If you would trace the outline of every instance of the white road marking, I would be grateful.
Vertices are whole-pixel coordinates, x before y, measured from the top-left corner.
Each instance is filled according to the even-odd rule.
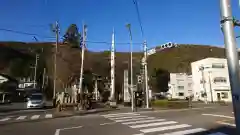
[[[203,114],[201,115],[208,116],[218,117],[227,118],[234,119],[234,117],[230,116],[221,115],[215,114]]]
[[[116,124],[116,122],[111,122],[109,123],[103,123],[99,125],[107,125]]]
[[[179,131],[169,133],[161,134],[164,135],[181,135],[190,134],[202,132],[207,130],[206,129],[200,128],[194,128],[196,129],[192,129]]]
[[[7,118],[0,119],[0,122],[2,122],[10,120],[12,118],[7,117]]]
[[[20,116],[15,120],[22,120],[26,118],[28,116]]]
[[[52,114],[47,114],[46,113],[45,118],[52,118],[53,117]]]
[[[141,114],[129,114],[127,115],[121,115],[107,116],[103,116],[106,118],[113,118],[122,117],[133,116],[137,116]]]
[[[138,124],[143,123],[154,122],[165,121],[165,119],[152,119],[148,120],[143,120],[130,122],[121,123],[126,125],[133,124]]]
[[[131,121],[142,120],[146,119],[144,120],[151,119],[155,119],[155,117],[147,117],[145,118],[138,118],[134,119],[136,118],[132,119],[128,119],[120,120],[114,120],[117,122],[124,122]]]
[[[145,124],[130,126],[132,128],[140,128],[144,127],[157,126],[171,124],[175,124],[179,122],[172,121],[168,121],[167,122],[163,122],[153,123]]]
[[[37,119],[41,116],[39,115],[34,115],[30,118],[33,120]]]
[[[60,133],[60,129],[56,129],[56,130],[54,135],[59,135]]]
[[[224,125],[233,126],[231,127],[236,127],[236,125],[231,123],[224,122],[220,121],[216,122],[216,123]]]
[[[191,125],[185,124],[179,124],[181,125],[177,125],[167,126],[154,128],[144,129],[140,130],[141,132],[146,133],[156,132],[160,131],[169,130],[181,128],[191,127]]]
[[[125,115],[138,115],[140,114],[132,113],[119,113],[115,114],[111,114],[103,115],[101,116],[108,117],[113,117]]]
[[[77,127],[72,127],[62,128],[59,130],[67,130],[71,129],[82,128],[82,126],[75,126]]]
[[[79,126],[75,127],[70,127],[66,128],[56,129],[55,134],[53,135],[60,135],[60,131],[67,130],[71,129],[82,128],[82,126]]]
[[[219,132],[215,133],[207,134],[209,135],[227,135],[227,134]]]
[[[135,135],[145,135],[142,133],[138,134],[132,134]]]
[[[116,120],[125,119],[134,118],[138,118],[149,117],[147,116],[130,116],[129,117],[125,117],[111,118],[108,119],[112,120]]]

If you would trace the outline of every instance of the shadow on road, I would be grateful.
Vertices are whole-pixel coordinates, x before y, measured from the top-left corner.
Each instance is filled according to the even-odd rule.
[[[193,133],[193,134],[189,134],[189,135],[211,135],[211,133],[215,133],[214,135],[217,133],[219,133],[219,135],[220,135],[220,133],[224,133],[224,134],[221,134],[222,135],[226,134],[226,135],[240,135],[240,133],[237,133],[236,128],[233,127],[230,127],[230,126],[220,126],[216,128],[213,128],[203,132]]]

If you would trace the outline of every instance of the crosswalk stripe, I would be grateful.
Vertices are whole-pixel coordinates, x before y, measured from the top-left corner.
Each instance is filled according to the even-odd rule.
[[[175,129],[182,128],[191,127],[191,125],[185,124],[181,124],[179,125],[165,126],[163,127],[151,128],[139,130],[144,133],[148,133],[160,131],[170,130]]]
[[[116,114],[111,114],[101,115],[105,117],[106,115],[106,117],[111,116],[123,115],[134,114],[138,114],[136,113],[114,113]]]
[[[28,116],[20,116],[15,120],[22,120],[26,118]]]
[[[121,123],[125,125],[136,124],[144,123],[153,122],[165,121],[165,119],[151,119],[149,120],[143,120],[130,122],[123,123]]]
[[[130,126],[132,128],[140,128],[144,127],[157,126],[171,124],[175,124],[179,122],[173,121],[168,121],[167,122],[163,122],[153,123],[145,124]]]
[[[124,122],[131,121],[142,120],[146,119],[144,120],[151,119],[155,119],[155,117],[148,117],[144,118],[137,118],[131,119],[117,120],[114,121],[118,122]]]
[[[125,119],[134,118],[138,118],[149,117],[147,116],[130,116],[128,117],[122,117],[114,118],[110,118],[108,119],[115,120]]]
[[[215,133],[207,134],[209,135],[227,135],[227,134],[219,132]]]
[[[139,115],[141,114],[136,114],[132,113],[134,114],[124,114],[112,115],[108,116],[110,115],[102,115],[103,117],[108,118],[118,117],[129,116],[134,116]]]
[[[52,114],[47,114],[46,113],[45,118],[52,118],[53,117]]]
[[[30,118],[33,120],[37,119],[41,116],[39,115],[34,115]]]
[[[1,122],[7,121],[11,119],[12,118],[7,117],[7,118],[0,119]]]
[[[196,129],[191,129],[187,130],[179,131],[169,133],[161,134],[162,135],[181,135],[190,134],[202,132],[207,130],[206,129],[200,128],[194,128]]]

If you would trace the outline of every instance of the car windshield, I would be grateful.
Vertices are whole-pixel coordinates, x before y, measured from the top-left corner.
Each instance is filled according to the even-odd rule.
[[[41,95],[32,95],[28,98],[30,98],[30,100],[42,100],[43,96]]]

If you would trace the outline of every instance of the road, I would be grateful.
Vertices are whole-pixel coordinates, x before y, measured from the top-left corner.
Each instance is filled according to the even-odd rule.
[[[107,114],[108,113],[95,114],[83,116],[77,116],[61,118],[50,119],[46,119],[42,121],[34,121],[19,123],[15,123],[0,125],[0,129],[1,135],[11,135],[20,133],[26,135],[43,135],[41,134],[50,135],[116,135],[157,135],[161,134],[170,135],[182,135],[188,133],[192,133],[198,135],[235,135],[234,123],[229,127],[229,123],[233,121],[232,107],[224,106],[222,107],[200,109],[184,110],[160,111],[156,112],[150,111],[146,112],[124,113],[118,113],[114,112]],[[227,126],[226,122],[228,120],[228,126]]]

